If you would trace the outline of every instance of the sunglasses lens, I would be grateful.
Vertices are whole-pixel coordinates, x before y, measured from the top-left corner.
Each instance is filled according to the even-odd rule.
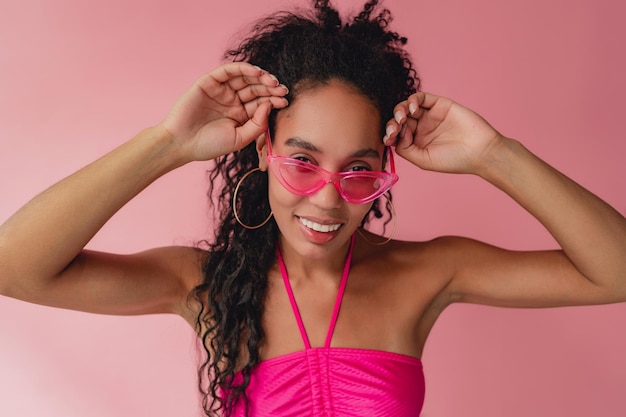
[[[280,174],[284,181],[291,189],[299,194],[306,195],[316,191],[319,187],[324,185],[324,178],[308,164],[304,163],[296,164],[298,163],[284,162],[280,164]]]
[[[365,175],[356,175],[344,178],[340,181],[340,186],[345,195],[352,201],[357,201],[366,200],[370,197],[378,193],[383,182],[380,178],[363,174]]]

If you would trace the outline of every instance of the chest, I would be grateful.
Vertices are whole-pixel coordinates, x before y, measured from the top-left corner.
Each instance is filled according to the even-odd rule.
[[[348,281],[342,298],[338,300],[339,286],[292,285],[293,301],[291,303],[287,288],[280,278],[270,277],[263,319],[263,325],[266,335],[265,342],[261,349],[262,360],[304,350],[307,338],[313,348],[328,345],[332,347],[367,349],[399,353],[420,358],[423,344],[420,340],[420,324],[422,316],[428,308],[430,297],[415,295],[421,292],[406,288],[401,279],[387,276],[378,277],[353,271]]]

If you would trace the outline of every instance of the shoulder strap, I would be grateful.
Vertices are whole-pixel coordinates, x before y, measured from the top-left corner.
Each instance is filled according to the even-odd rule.
[[[345,263],[339,289],[336,300],[324,347],[329,348],[341,305],[346,286],[350,268],[351,260],[355,239],[353,234],[351,241],[347,257]],[[277,255],[283,280],[302,338],[306,349],[311,349],[311,345],[298,308],[289,279],[285,264],[277,244]]]

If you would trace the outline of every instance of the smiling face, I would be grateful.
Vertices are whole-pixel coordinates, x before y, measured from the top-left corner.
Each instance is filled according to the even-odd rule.
[[[347,84],[334,80],[326,84],[301,92],[289,107],[278,113],[272,147],[273,154],[297,159],[312,163],[330,172],[340,172],[365,170],[382,171],[383,147],[381,139],[379,112],[369,99]],[[281,245],[293,248],[296,252],[311,259],[319,259],[344,247],[371,207],[371,203],[365,204],[350,204],[342,198],[332,183],[327,184],[318,191],[308,196],[301,196],[294,194],[283,187],[273,174],[269,174],[269,201],[276,221],[281,231]],[[262,169],[267,169],[266,159],[267,149],[263,148],[260,165]]]

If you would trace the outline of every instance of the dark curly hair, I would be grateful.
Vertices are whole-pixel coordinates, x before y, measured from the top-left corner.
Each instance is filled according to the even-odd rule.
[[[234,217],[231,204],[236,205],[245,215],[242,222],[252,225],[261,223],[270,213],[267,191],[268,183],[267,173],[254,173],[241,184],[237,201],[233,201],[233,194],[237,184],[246,173],[259,165],[254,141],[242,150],[219,158],[209,172],[210,181],[209,198],[219,220],[214,242],[208,243],[209,255],[203,267],[204,281],[194,289],[192,294],[201,306],[197,322],[207,356],[199,371],[199,384],[203,397],[203,407],[207,415],[216,415],[221,411],[226,417],[240,400],[249,403],[245,393],[253,367],[260,362],[259,348],[265,338],[261,322],[267,285],[267,273],[276,260],[275,247],[280,232],[273,219],[257,230],[248,230],[239,225]],[[339,80],[353,86],[375,104],[381,115],[381,135],[395,105],[419,89],[419,79],[403,47],[407,40],[387,28],[392,18],[389,10],[379,7],[378,0],[368,0],[361,12],[345,24],[337,12],[327,1],[316,0],[311,11],[283,12],[261,20],[254,25],[252,32],[237,48],[227,51],[225,56],[228,60],[250,62],[277,76],[290,90],[287,99],[292,103],[301,92],[327,83],[332,80]],[[380,219],[383,215],[377,200],[363,220],[363,226],[372,216]],[[276,111],[270,113],[270,131],[274,130]]]

